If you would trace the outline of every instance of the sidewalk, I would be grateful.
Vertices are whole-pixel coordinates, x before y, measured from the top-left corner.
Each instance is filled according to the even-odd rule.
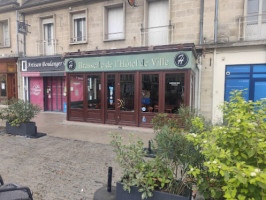
[[[37,139],[30,139],[25,137],[9,135],[0,133],[0,173],[6,183],[13,182],[30,187],[33,192],[34,200],[93,200],[94,193],[100,188],[107,184],[107,173],[109,165],[113,167],[113,185],[121,177],[121,173],[117,164],[114,160],[115,156],[109,143],[110,141],[109,133],[116,132],[121,134],[127,138],[131,132],[140,137],[148,144],[148,140],[153,137],[152,129],[132,127],[122,127],[122,130],[116,126],[97,124],[74,122],[65,121],[65,114],[42,112],[35,119],[38,128],[38,132],[42,132],[48,135]]]
[[[149,128],[145,128],[125,126],[122,127],[117,125],[112,125],[92,123],[67,121],[65,113],[42,112],[33,120],[36,121],[38,132],[46,133],[47,135],[57,137],[69,139],[86,141],[96,143],[109,144],[111,139],[109,135],[111,133],[121,133],[126,140],[131,133],[140,138],[143,140],[144,144],[148,144],[148,140],[153,139],[153,129]]]

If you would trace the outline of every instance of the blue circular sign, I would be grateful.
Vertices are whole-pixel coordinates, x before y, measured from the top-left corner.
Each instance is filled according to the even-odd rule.
[[[175,60],[175,65],[179,67],[185,67],[188,63],[189,59],[187,55],[184,53],[180,53],[176,55]]]

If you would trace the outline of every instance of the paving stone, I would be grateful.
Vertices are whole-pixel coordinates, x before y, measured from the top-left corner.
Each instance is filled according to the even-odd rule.
[[[33,196],[35,200],[92,200],[95,191],[107,184],[107,172],[109,166],[113,166],[113,186],[119,178],[121,174],[117,165],[114,161],[115,156],[110,145],[84,141],[80,141],[49,136],[36,139],[30,139],[20,136],[12,136],[5,134],[0,134],[0,172],[5,182],[15,182],[29,187],[33,192]]]

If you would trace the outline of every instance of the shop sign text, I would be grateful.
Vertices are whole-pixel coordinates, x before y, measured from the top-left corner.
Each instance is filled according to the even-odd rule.
[[[77,71],[105,71],[126,70],[143,70],[166,69],[175,69],[180,66],[175,65],[176,60],[176,56],[179,55],[177,52],[166,52],[168,53],[146,54],[129,55],[115,56],[89,57],[83,57],[70,59],[66,59],[67,70],[72,72]],[[186,53],[181,54],[186,56],[185,62],[182,63],[182,68],[191,68],[187,54],[193,54],[190,52]]]

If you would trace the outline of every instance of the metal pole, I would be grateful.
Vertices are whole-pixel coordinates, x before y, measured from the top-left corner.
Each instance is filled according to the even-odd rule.
[[[148,153],[151,154],[151,140],[149,140],[148,145]]]
[[[108,170],[108,179],[107,188],[107,192],[111,192],[112,184],[112,167],[109,167]]]

